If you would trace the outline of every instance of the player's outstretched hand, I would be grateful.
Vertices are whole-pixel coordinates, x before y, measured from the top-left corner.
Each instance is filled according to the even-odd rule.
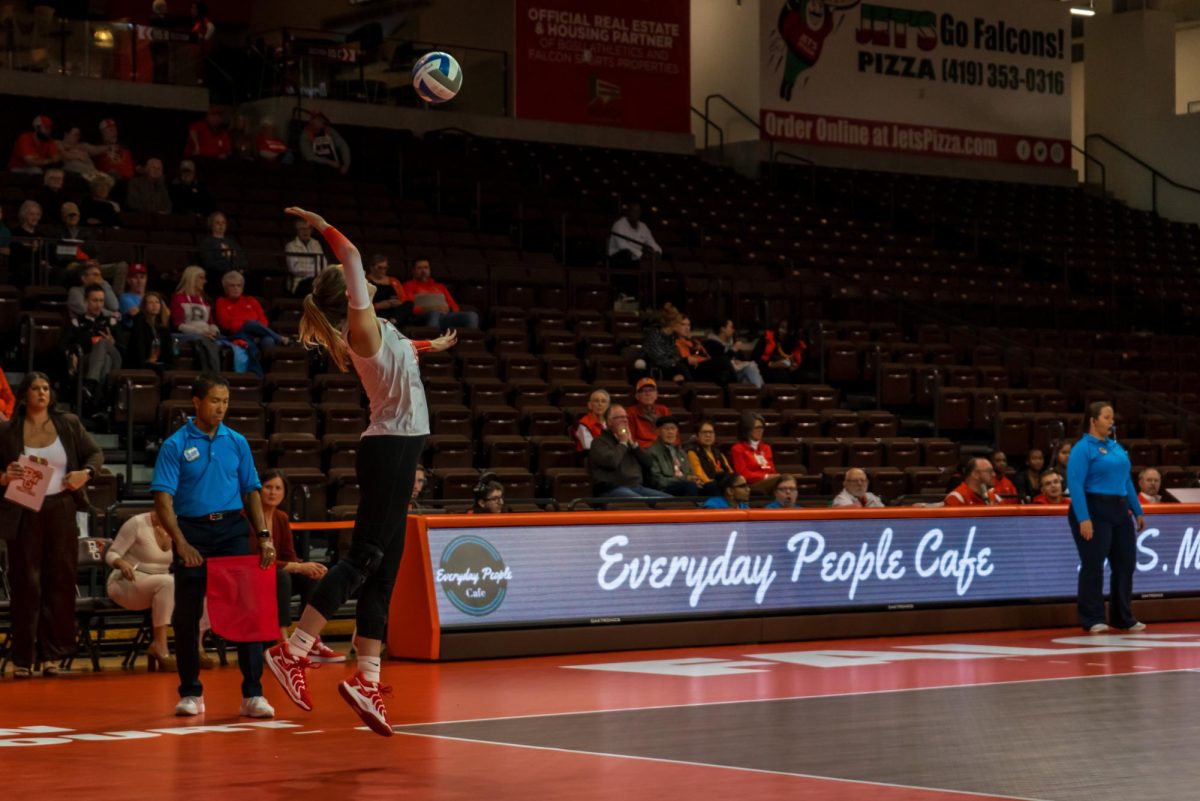
[[[289,207],[284,210],[286,214],[298,217],[306,221],[320,232],[324,231],[328,224],[323,217],[317,214],[298,207]]]
[[[457,345],[457,332],[452,329],[445,332],[442,336],[435,339],[430,342],[431,351],[438,352],[447,350]]]

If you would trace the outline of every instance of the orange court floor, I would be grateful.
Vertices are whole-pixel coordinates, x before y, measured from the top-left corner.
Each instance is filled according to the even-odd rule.
[[[1065,629],[695,648],[445,663],[385,662],[383,681],[394,689],[388,707],[396,735],[385,739],[366,731],[338,696],[335,684],[354,670],[353,662],[309,671],[316,710],[307,713],[291,705],[268,674],[263,680],[278,717],[258,722],[237,717],[240,675],[235,665],[203,673],[208,714],[200,720],[173,717],[177,681],[174,675],[112,669],[28,680],[0,679],[0,767],[8,799],[278,799],[330,794],[347,799],[490,799],[743,799],[925,801],[968,799],[1037,799],[1041,801],[1165,801],[1200,797],[1194,747],[1200,701],[1200,623],[1153,624],[1146,632],[1092,636]]]

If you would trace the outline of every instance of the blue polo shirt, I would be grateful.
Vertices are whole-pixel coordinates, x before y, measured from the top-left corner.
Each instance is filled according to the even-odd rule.
[[[706,501],[701,508],[716,509],[724,509],[735,508],[729,504],[723,496],[713,496]],[[748,503],[742,503],[737,508],[746,509],[750,507]]]
[[[1135,515],[1142,515],[1143,511],[1131,478],[1131,463],[1127,453],[1115,439],[1102,440],[1086,433],[1071,449],[1067,469],[1067,482],[1070,493],[1073,513],[1079,522],[1091,520],[1087,507],[1086,494],[1127,496],[1130,508]]]
[[[214,513],[243,509],[242,495],[262,488],[248,443],[243,435],[220,423],[212,439],[194,425],[194,418],[189,418],[187,422],[163,442],[156,461],[154,478],[150,486],[151,492],[165,492],[173,496],[175,513],[180,517],[199,517]]]

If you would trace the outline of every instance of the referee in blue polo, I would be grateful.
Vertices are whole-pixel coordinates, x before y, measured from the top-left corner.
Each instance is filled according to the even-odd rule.
[[[251,550],[251,538],[243,508],[247,509],[257,536],[263,570],[275,561],[274,547],[264,519],[260,494],[261,484],[246,437],[222,424],[230,398],[228,381],[217,373],[201,373],[191,386],[195,416],[163,442],[158,455],[151,487],[158,516],[173,539],[175,555],[175,608],[172,622],[175,634],[180,698],[174,713],[180,716],[204,715],[203,689],[199,679],[199,627],[203,612],[207,575],[204,557],[248,555]],[[241,715],[258,718],[274,717],[274,710],[262,695],[263,647],[261,643],[237,643],[238,662],[243,676]]]

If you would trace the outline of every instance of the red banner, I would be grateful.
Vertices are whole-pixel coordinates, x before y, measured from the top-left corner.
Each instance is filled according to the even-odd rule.
[[[516,0],[515,100],[517,117],[674,132],[690,131],[690,0]]]

